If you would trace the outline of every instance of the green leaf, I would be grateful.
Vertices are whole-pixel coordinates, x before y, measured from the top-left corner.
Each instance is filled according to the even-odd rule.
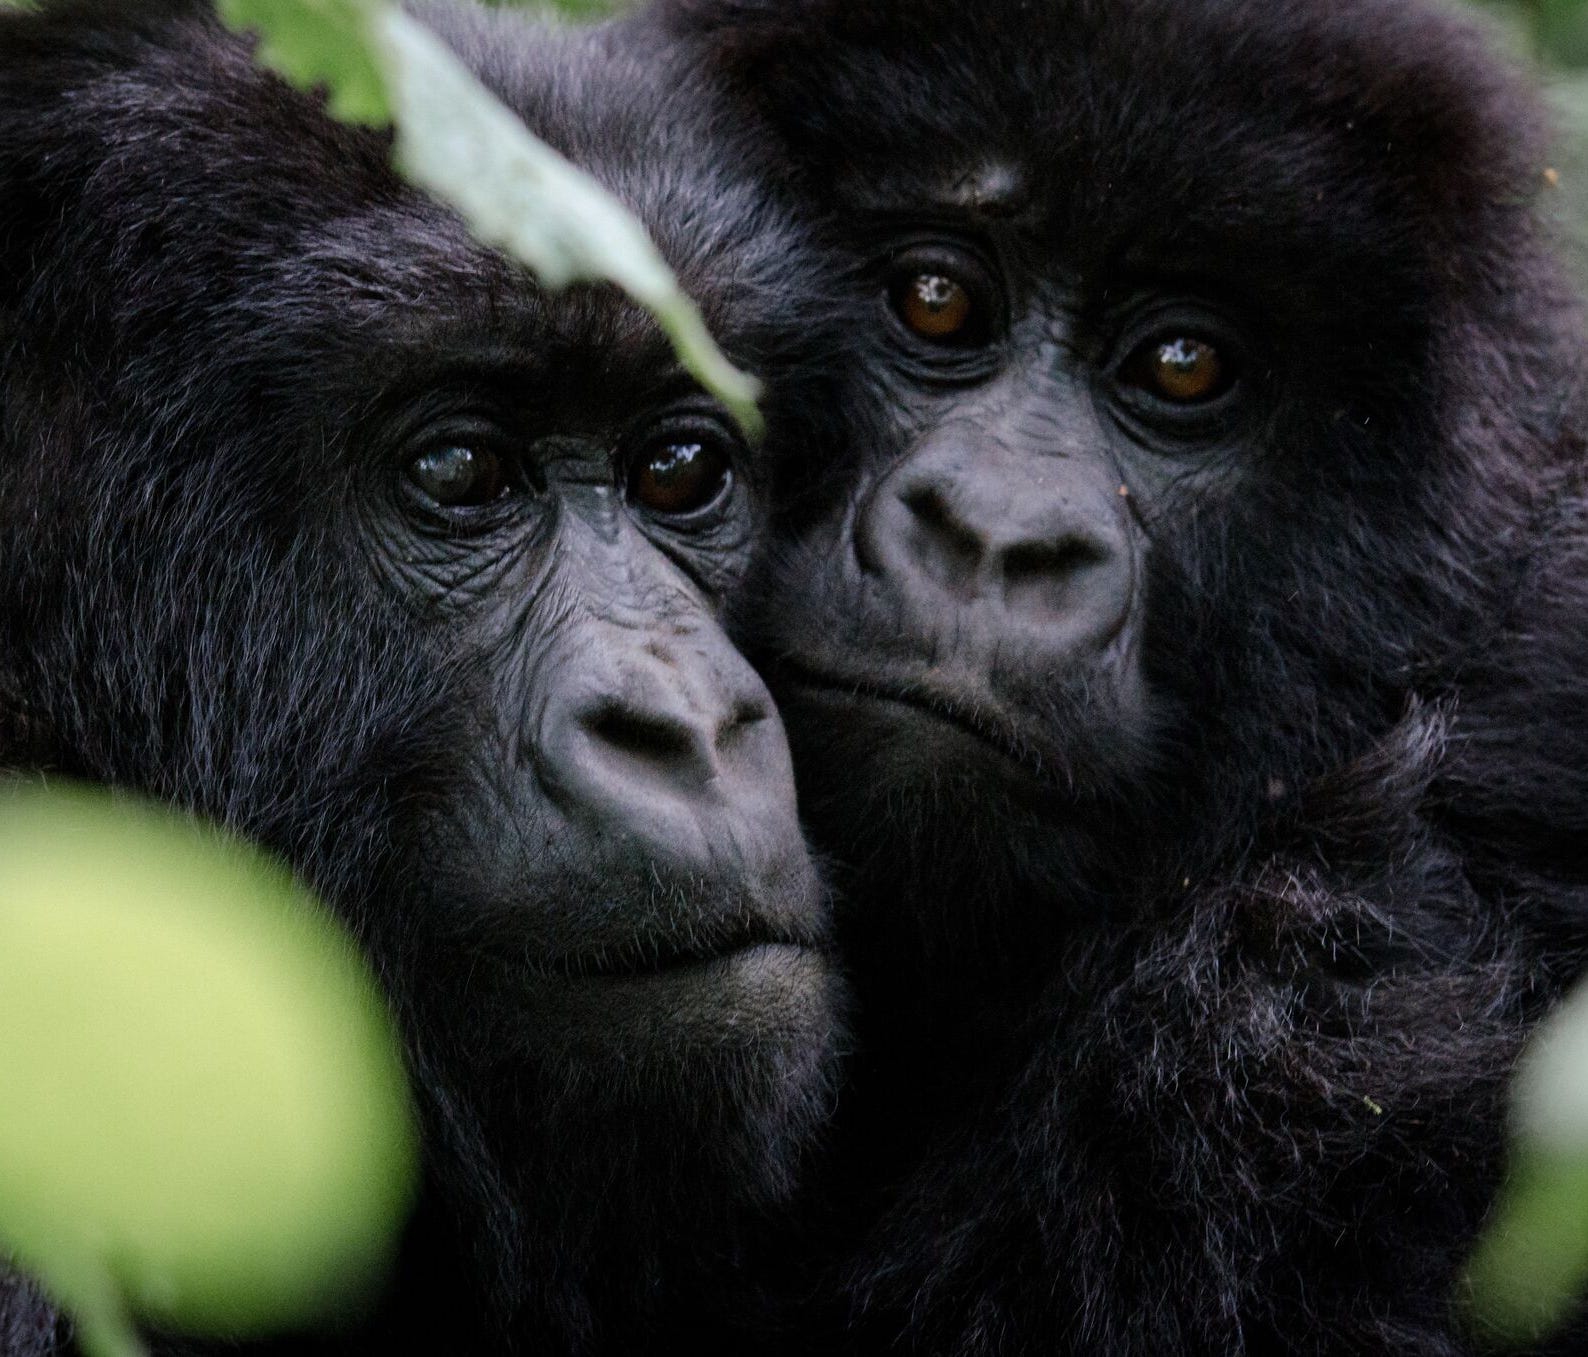
[[[332,112],[350,120],[396,123],[396,163],[403,174],[459,212],[480,240],[520,260],[553,289],[578,281],[611,281],[653,314],[671,340],[684,366],[753,436],[761,432],[757,382],[734,368],[715,345],[700,314],[638,222],[614,196],[532,134],[427,27],[386,0],[219,0],[226,22],[261,33],[260,59],[298,86],[325,86]]]
[[[1532,1346],[1548,1335],[1570,1312],[1588,1281],[1588,1155],[1562,1155],[1523,1150],[1516,1154],[1492,1218],[1468,1267],[1466,1282],[1474,1317],[1489,1341],[1504,1346]]]
[[[1588,65],[1588,7],[1580,0],[1537,0],[1539,37],[1541,49],[1550,60],[1561,66],[1579,68]]]
[[[100,792],[59,787],[0,793],[0,1252],[8,1252],[75,1316],[82,1346],[93,1355],[136,1353],[129,1314],[184,1332],[239,1337],[280,1331],[356,1302],[386,1269],[414,1189],[418,1148],[398,1043],[382,999],[351,940],[279,865],[238,841],[163,811]]]
[[[530,133],[515,114],[483,88],[452,51],[419,22],[396,8],[383,8],[375,23],[392,91],[398,134],[396,157],[401,172],[459,210],[478,238],[528,264],[549,287],[560,287],[578,281],[610,280],[651,311],[673,342],[686,368],[725,404],[748,431],[759,432],[755,381],[732,367],[712,341],[700,315],[637,220],[597,182]]]
[[[235,28],[254,31],[260,36],[255,59],[301,88],[324,87],[330,112],[344,121],[382,126],[392,120],[385,76],[371,52],[370,24],[381,7],[378,0],[217,0],[217,10],[224,21]]]
[[[1538,1031],[1519,1065],[1513,1091],[1511,1163],[1508,1178],[1467,1272],[1468,1301],[1477,1323],[1493,1341],[1526,1346],[1546,1335],[1568,1315],[1588,1286],[1588,988],[1576,990]]]

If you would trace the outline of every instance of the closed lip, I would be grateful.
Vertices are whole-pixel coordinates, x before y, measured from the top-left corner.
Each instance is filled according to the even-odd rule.
[[[603,947],[559,958],[545,968],[551,975],[574,980],[658,976],[695,969],[738,954],[771,948],[784,949],[818,950],[818,940],[813,936],[799,936],[754,919],[707,926],[687,933],[637,936]]]
[[[784,662],[777,666],[777,680],[795,686],[852,700],[907,707],[961,732],[1030,772],[1031,752],[1010,721],[979,703],[974,707],[935,689],[929,680],[891,677],[863,679],[819,670],[800,663]]]

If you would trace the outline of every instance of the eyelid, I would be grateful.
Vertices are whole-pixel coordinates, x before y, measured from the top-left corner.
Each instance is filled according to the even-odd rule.
[[[945,276],[960,284],[978,300],[994,301],[998,290],[994,271],[976,252],[954,248],[944,242],[913,246],[891,253],[886,263],[885,276],[890,284],[905,278],[936,274]]]

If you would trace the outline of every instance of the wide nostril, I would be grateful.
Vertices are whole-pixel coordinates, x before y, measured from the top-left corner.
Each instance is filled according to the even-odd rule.
[[[1107,645],[1123,626],[1133,604],[1135,574],[1128,533],[1115,493],[1118,478],[1068,460],[1049,459],[1034,471],[1007,458],[990,458],[985,466],[944,454],[922,455],[917,466],[899,469],[856,526],[881,587],[894,589],[933,630],[966,622],[979,630],[1021,636],[1058,657]]]
[[[606,834],[644,844],[648,851],[703,865],[750,845],[799,845],[792,772],[782,726],[769,694],[723,637],[663,655],[624,636],[619,654],[581,653],[579,670],[561,672],[562,686],[541,706],[529,748],[541,786],[565,814]]]
[[[1024,586],[1041,584],[1044,580],[1065,579],[1080,573],[1089,567],[1104,564],[1108,558],[1108,552],[1098,543],[1077,536],[1051,543],[1039,542],[1022,543],[1006,548],[1002,558],[1002,571],[1006,585],[1012,591],[1017,591]]]
[[[616,758],[638,772],[660,777],[683,786],[703,786],[714,775],[719,734],[707,720],[696,721],[676,714],[643,710],[613,699],[599,701],[578,719],[597,757]]]
[[[944,495],[934,484],[910,486],[900,494],[900,501],[910,514],[911,551],[918,563],[942,585],[957,593],[973,587],[986,551],[986,545],[980,536],[958,519]]]
[[[1008,615],[1019,618],[1054,641],[1064,637],[1066,645],[1102,645],[1122,626],[1131,601],[1132,575],[1127,555],[1098,534],[1076,532],[1049,542],[1021,542],[1005,548],[999,562],[1003,605]]]

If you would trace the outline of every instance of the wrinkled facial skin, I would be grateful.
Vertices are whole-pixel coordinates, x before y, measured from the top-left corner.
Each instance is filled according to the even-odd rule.
[[[759,516],[751,453],[725,416],[698,396],[610,380],[601,396],[556,395],[559,369],[596,366],[602,355],[567,353],[544,365],[530,347],[471,366],[465,346],[425,340],[359,436],[375,457],[358,492],[364,538],[382,584],[466,656],[466,753],[445,803],[425,816],[420,835],[437,929],[466,946],[494,1003],[492,1049],[507,1031],[505,1075],[520,1080],[524,1041],[552,1048],[537,1064],[606,1057],[653,1071],[661,1090],[675,1050],[728,1033],[745,1042],[820,1019],[829,970],[819,951],[824,925],[817,883],[798,828],[789,755],[768,692],[716,623],[716,604],[743,574]],[[642,381],[667,362],[655,351],[633,364]],[[446,353],[450,370],[443,378],[419,354]],[[607,402],[638,415],[613,421],[600,413]]]
[[[1275,318],[1220,283],[1147,265],[1095,273],[1053,246],[1071,235],[1031,200],[1027,171],[1006,164],[978,162],[945,177],[978,185],[968,202],[933,185],[891,185],[887,202],[856,203],[846,218],[871,306],[871,389],[856,397],[852,439],[837,483],[795,481],[780,492],[792,507],[758,644],[790,726],[812,821],[842,859],[860,864],[858,895],[893,894],[898,877],[877,886],[864,875],[872,855],[904,870],[963,916],[943,925],[945,957],[996,922],[974,902],[1039,897],[1056,903],[1018,927],[1033,937],[1105,911],[1120,841],[1143,831],[1143,797],[1186,778],[1174,761],[1188,747],[1181,726],[1198,707],[1196,667],[1150,666],[1159,607],[1177,618],[1175,643],[1214,644],[1211,619],[1194,606],[1180,554],[1203,520],[1241,494],[1265,454],[1289,376],[1276,363]]]
[[[399,1297],[467,1349],[470,1327],[508,1326],[569,1351],[665,1306],[678,1275],[723,1267],[745,1222],[780,1201],[827,1100],[840,996],[822,889],[800,831],[786,738],[767,690],[720,626],[766,524],[765,456],[687,379],[655,325],[614,290],[586,286],[550,295],[394,174],[383,137],[343,126],[251,65],[246,44],[202,17],[134,7],[129,15],[5,16],[0,65],[0,767],[58,770],[188,805],[278,849],[357,930],[405,1023],[434,1184]],[[765,412],[776,423],[803,358],[769,327],[803,310],[785,278],[824,272],[747,171],[751,149],[713,131],[705,93],[593,35],[560,37],[507,15],[436,6],[426,15],[525,120],[605,181],[643,218],[733,358],[767,378]],[[459,1273],[455,1306],[427,1268]]]
[[[1143,642],[1156,527],[1167,512],[1225,491],[1267,416],[1272,398],[1240,375],[1255,339],[1237,310],[1188,287],[1136,286],[1107,306],[1044,277],[1050,268],[1017,223],[992,219],[983,207],[935,223],[881,224],[863,267],[875,295],[876,363],[893,426],[861,435],[843,499],[823,504],[800,529],[802,564],[820,561],[821,578],[797,606],[824,609],[821,622],[795,619],[799,649],[778,650],[777,680],[800,710],[799,723],[865,728],[879,786],[897,788],[932,818],[994,826],[1035,813],[1057,824],[1098,813],[1146,777],[1164,701],[1144,673]],[[1188,399],[1171,394],[1163,354],[1196,348],[1228,374]],[[953,330],[913,308],[917,294],[937,287],[961,299]]]

